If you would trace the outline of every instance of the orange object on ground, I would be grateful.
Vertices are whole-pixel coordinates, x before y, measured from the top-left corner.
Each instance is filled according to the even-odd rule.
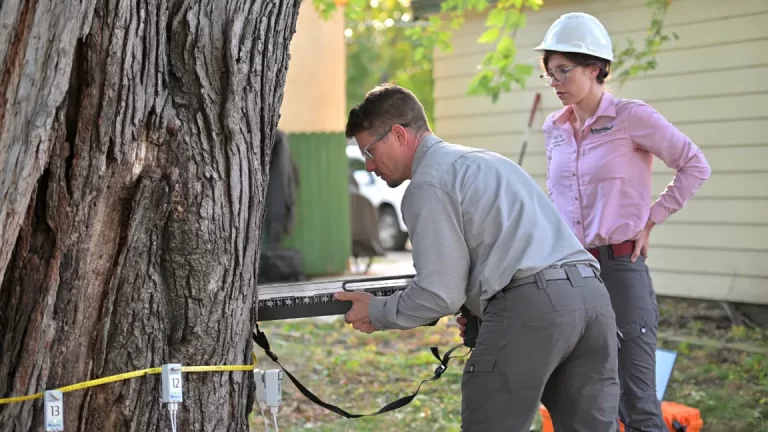
[[[703,426],[703,421],[700,415],[700,410],[681,404],[673,402],[663,401],[661,403],[662,413],[669,432],[677,432],[675,422],[681,426],[686,426],[685,432],[699,432]],[[556,432],[553,427],[550,415],[544,406],[540,404],[539,412],[542,418],[542,432]],[[620,431],[624,432],[624,425],[620,423]]]

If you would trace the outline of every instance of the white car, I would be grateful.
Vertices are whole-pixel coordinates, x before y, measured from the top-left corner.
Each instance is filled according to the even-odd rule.
[[[353,138],[346,148],[349,168],[353,173],[354,178],[358,185],[361,194],[368,199],[377,210],[379,218],[378,227],[381,244],[386,250],[404,250],[408,239],[408,233],[402,218],[401,205],[403,196],[409,181],[407,180],[396,188],[390,188],[385,181],[374,174],[366,171],[365,166],[365,160]]]

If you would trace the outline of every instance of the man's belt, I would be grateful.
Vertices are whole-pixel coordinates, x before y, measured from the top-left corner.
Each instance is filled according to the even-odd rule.
[[[559,268],[548,268],[539,272],[544,279],[545,280],[565,280],[570,279],[568,268],[574,269],[570,271],[576,271],[584,278],[592,278],[597,277],[597,273],[595,272],[594,268],[586,264],[568,264]],[[515,278],[506,286],[501,290],[504,292],[515,287],[516,287],[537,282],[536,275],[530,275],[530,276],[519,278]]]

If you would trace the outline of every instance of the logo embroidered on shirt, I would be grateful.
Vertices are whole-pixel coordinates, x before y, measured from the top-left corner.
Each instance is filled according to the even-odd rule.
[[[611,126],[607,126],[599,128],[591,128],[590,131],[591,134],[599,134],[608,132],[612,130],[614,126],[615,125],[609,125]]]
[[[564,144],[566,140],[565,136],[559,133],[555,135],[549,140],[549,143],[551,148],[555,148],[560,146]]]

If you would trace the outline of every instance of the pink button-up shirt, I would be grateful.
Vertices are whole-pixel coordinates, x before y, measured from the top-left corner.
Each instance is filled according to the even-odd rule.
[[[548,116],[543,127],[546,143],[547,167],[546,188],[557,209],[586,248],[618,243],[638,237],[649,218],[658,225],[682,208],[710,175],[711,170],[700,149],[660,114],[644,102],[637,100],[616,99],[608,92],[604,92],[598,110],[585,124],[583,130],[575,134],[569,120],[573,108],[568,106]],[[660,158],[667,166],[676,170],[674,178],[656,201],[651,204],[651,168],[654,155]]]

